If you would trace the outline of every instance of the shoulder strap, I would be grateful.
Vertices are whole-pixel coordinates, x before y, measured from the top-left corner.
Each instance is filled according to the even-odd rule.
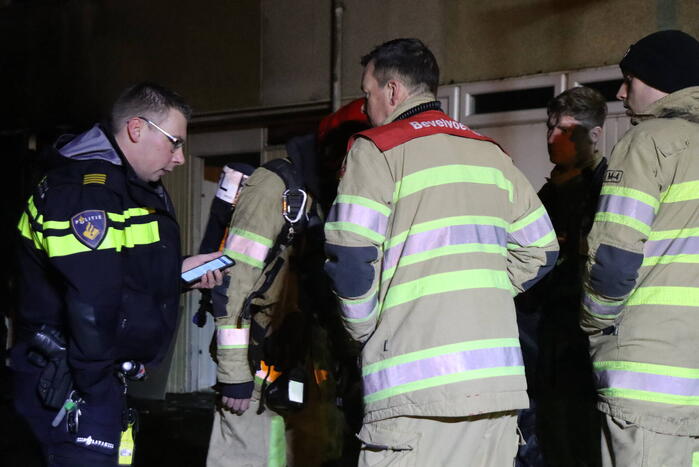
[[[272,171],[280,177],[284,183],[285,189],[282,195],[282,212],[285,222],[264,262],[265,278],[263,284],[246,298],[243,307],[243,317],[250,318],[252,314],[252,300],[262,296],[270,287],[276,278],[284,262],[281,254],[286,247],[292,243],[296,235],[304,231],[309,221],[306,211],[306,205],[308,197],[304,189],[303,180],[293,163],[287,159],[273,159],[262,166],[266,169]],[[268,266],[274,262],[273,267]]]
[[[275,173],[281,178],[285,185],[285,190],[282,195],[282,215],[285,220],[285,224],[275,243],[275,247],[271,249],[265,264],[269,264],[274,257],[278,255],[277,245],[289,245],[293,240],[295,234],[303,232],[307,224],[308,220],[306,213],[306,203],[308,199],[302,177],[292,162],[288,159],[275,159],[265,164],[263,167]]]

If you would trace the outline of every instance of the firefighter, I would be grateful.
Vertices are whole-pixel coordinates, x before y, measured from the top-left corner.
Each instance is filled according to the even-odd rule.
[[[397,39],[380,45],[363,58],[362,88],[367,98],[366,111],[373,128],[356,135],[348,155],[336,198],[325,227],[328,258],[326,268],[340,301],[343,319],[350,334],[363,345],[361,353],[364,411],[359,465],[512,465],[517,449],[516,410],[528,407],[525,378],[512,296],[536,282],[555,262],[558,246],[549,218],[528,181],[496,143],[443,114],[435,97],[440,71],[432,52],[418,39]]]
[[[699,268],[696,245],[699,240],[699,123],[699,41],[682,31],[666,30],[648,35],[629,47],[620,64],[624,78],[616,97],[623,101],[633,126],[614,147],[604,176],[599,205],[588,240],[589,251],[584,284],[582,329],[588,334],[599,399],[597,407],[602,414],[602,464],[606,466],[639,465],[691,466],[699,461],[699,305]]]

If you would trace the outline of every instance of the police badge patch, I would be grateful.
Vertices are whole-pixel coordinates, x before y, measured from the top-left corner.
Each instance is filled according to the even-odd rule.
[[[82,243],[91,249],[96,249],[105,237],[107,229],[107,217],[105,212],[100,210],[86,210],[74,215],[71,219],[71,228],[76,238]]]

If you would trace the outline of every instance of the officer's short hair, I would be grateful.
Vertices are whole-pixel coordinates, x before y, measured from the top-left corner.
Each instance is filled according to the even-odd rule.
[[[143,82],[125,89],[117,99],[113,105],[110,116],[110,127],[112,134],[116,134],[129,118],[141,116],[151,119],[157,123],[166,116],[171,109],[181,112],[188,121],[191,116],[191,108],[179,94],[155,83]]]
[[[439,82],[439,67],[433,54],[420,39],[410,38],[402,38],[389,41],[376,47],[368,54],[362,57],[361,64],[365,67],[372,62],[374,66],[374,76],[382,88],[390,79],[400,79],[413,94],[420,91],[428,91],[436,95]]]
[[[581,122],[584,127],[589,130],[597,126],[603,126],[607,113],[607,107],[606,100],[603,95],[596,90],[589,87],[579,86],[567,90],[561,93],[549,101],[547,108],[548,115],[568,116],[572,117]]]

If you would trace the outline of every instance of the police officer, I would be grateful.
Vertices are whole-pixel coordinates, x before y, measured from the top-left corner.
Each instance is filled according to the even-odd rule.
[[[160,178],[184,163],[184,145],[190,109],[180,96],[156,84],[142,83],[126,89],[114,104],[108,126],[97,125],[77,136],[65,136],[59,139],[50,154],[50,168],[29,199],[18,226],[22,242],[20,254],[20,304],[17,343],[11,352],[16,410],[30,423],[50,466],[115,466],[126,406],[123,370],[131,367],[148,369],[162,361],[176,329],[181,280],[180,273],[216,257],[219,253],[182,258],[180,254],[180,235],[172,204]],[[207,273],[194,287],[209,288],[221,282],[221,272]]]

